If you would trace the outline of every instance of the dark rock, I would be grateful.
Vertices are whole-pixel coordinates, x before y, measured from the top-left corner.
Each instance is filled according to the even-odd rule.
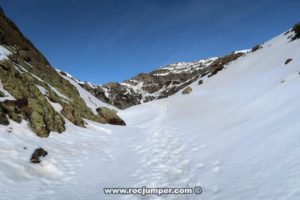
[[[220,71],[224,69],[224,66],[219,66],[215,68],[208,76],[209,77],[211,77],[215,75]]]
[[[21,112],[22,114],[22,109],[28,105],[28,103],[26,99],[18,99],[16,100],[5,100],[5,101],[0,103],[4,113],[8,115],[10,119],[11,119],[18,123],[21,123],[22,119]]]
[[[30,162],[32,163],[36,163],[34,164],[39,163],[41,162],[41,158],[46,156],[48,155],[47,150],[46,152],[43,148],[39,148],[35,150],[31,157]]]
[[[262,48],[262,46],[261,45],[257,45],[253,47],[251,51],[252,52],[258,51],[257,50]]]
[[[292,31],[296,34],[292,37],[292,41],[300,38],[300,23],[298,23],[294,25],[292,29]]]
[[[289,31],[288,31],[283,34],[286,35],[291,32]]]
[[[0,124],[5,125],[9,125],[9,122],[7,117],[2,106],[0,104]]]
[[[64,76],[67,77],[67,74],[65,72],[61,71],[59,73]]]
[[[285,65],[286,65],[292,61],[293,59],[290,58],[285,61]]]
[[[5,96],[4,92],[0,91],[0,97],[5,97]]]
[[[198,86],[199,85],[203,84],[203,80],[199,80],[198,82]]]

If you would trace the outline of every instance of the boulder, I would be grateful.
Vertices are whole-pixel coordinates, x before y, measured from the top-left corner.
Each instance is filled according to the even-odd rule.
[[[192,92],[192,88],[190,87],[186,87],[182,92],[182,94],[188,94]]]
[[[34,152],[31,157],[30,162],[36,164],[41,162],[41,158],[47,156],[48,154],[49,153],[42,148],[37,148]]]
[[[261,45],[257,45],[253,47],[251,51],[252,52],[254,52],[262,48],[262,46]]]
[[[290,58],[285,61],[285,65],[286,65],[292,61],[293,59]]]
[[[96,109],[98,110],[97,111],[101,117],[105,119],[108,124],[119,125],[125,126],[126,124],[116,113],[116,111],[114,111],[106,107],[100,107]]]

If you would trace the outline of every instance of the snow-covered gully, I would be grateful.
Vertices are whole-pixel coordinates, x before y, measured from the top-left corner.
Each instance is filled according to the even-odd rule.
[[[126,127],[108,125],[87,121],[87,128],[80,128],[67,121],[67,130],[63,134],[51,133],[49,138],[45,139],[35,136],[24,120],[20,125],[11,121],[10,126],[0,126],[0,199],[47,200],[64,200],[68,199],[85,200],[96,200],[103,199],[114,200],[157,199],[190,200],[197,199],[216,200],[300,200],[300,133],[300,74],[300,40],[290,42],[289,35],[282,34],[265,43],[262,48],[231,63],[216,76],[202,78],[204,84],[198,85],[197,81],[189,86],[194,90],[186,96],[179,93],[167,98],[136,106],[117,112],[127,123]],[[189,187],[200,186],[204,189],[201,195],[140,196],[136,195],[105,195],[102,189],[106,187]],[[32,152],[40,146],[49,153],[40,164],[33,164],[29,162]],[[98,102],[87,94],[79,91],[86,101],[92,99],[95,104]],[[288,64],[284,64],[288,58],[293,60]],[[90,102],[91,106],[97,107]]]

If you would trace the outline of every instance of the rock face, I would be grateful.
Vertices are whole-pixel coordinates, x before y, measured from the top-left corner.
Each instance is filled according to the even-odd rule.
[[[217,57],[191,62],[182,62],[161,67],[160,68],[149,73],[142,73],[121,83],[109,83],[102,85],[94,85],[78,81],[82,87],[101,100],[122,109],[128,108],[128,107],[157,99],[165,98],[174,94],[188,85],[202,77],[206,76],[210,77],[216,74],[220,71],[223,70],[225,65],[243,55],[245,54],[241,52],[235,52],[231,54],[221,57]]]
[[[29,105],[28,104],[27,99],[19,99],[17,100],[5,100],[5,101],[0,103],[1,106],[4,112],[4,113],[8,115],[10,119],[14,120],[14,121],[19,123],[23,120],[22,119],[21,115],[24,114],[25,111],[22,109]]]
[[[48,155],[47,150],[46,152],[43,148],[39,148],[35,150],[31,157],[30,162],[34,163],[35,164],[39,163],[41,162],[41,158],[44,157],[46,157]]]
[[[0,80],[4,90],[11,94],[17,100],[13,100],[0,102],[1,108],[1,124],[7,124],[6,118],[8,117],[15,121],[19,122],[24,118],[28,121],[33,131],[40,137],[47,137],[51,131],[62,133],[65,129],[64,117],[71,121],[73,124],[84,127],[85,125],[83,118],[103,123],[107,122],[99,115],[94,114],[90,108],[86,104],[75,87],[67,80],[60,75],[55,69],[51,67],[49,63],[46,59],[34,46],[28,39],[24,37],[15,24],[0,11],[0,48],[8,53],[4,58],[0,56]],[[61,104],[62,110],[55,110],[51,103]]]

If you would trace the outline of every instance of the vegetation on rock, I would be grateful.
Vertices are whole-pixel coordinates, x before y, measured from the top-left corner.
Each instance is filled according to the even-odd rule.
[[[188,94],[192,92],[192,88],[190,87],[186,87],[182,92],[182,94]]]
[[[100,114],[99,115],[105,119],[107,123],[115,125],[121,125],[125,126],[127,124],[117,115],[116,111],[110,109],[106,107],[100,107],[96,109],[98,110],[96,111]]]
[[[3,12],[0,12],[0,39],[1,45],[8,49],[11,53],[8,59],[0,61],[0,78],[4,88],[8,92],[18,100],[14,101],[2,102],[2,121],[5,121],[6,116],[16,121],[21,122],[22,116],[28,120],[33,131],[40,137],[47,137],[51,131],[62,133],[65,129],[64,122],[62,115],[76,125],[84,127],[84,118],[103,123],[107,122],[102,117],[93,113],[80,96],[76,88],[72,84],[53,69],[45,58],[33,45],[28,39],[26,39],[13,22],[5,16]],[[59,103],[62,107],[62,111],[55,111],[50,102]],[[48,94],[42,94],[38,86],[43,87]],[[18,103],[22,101],[24,104],[20,105]]]

